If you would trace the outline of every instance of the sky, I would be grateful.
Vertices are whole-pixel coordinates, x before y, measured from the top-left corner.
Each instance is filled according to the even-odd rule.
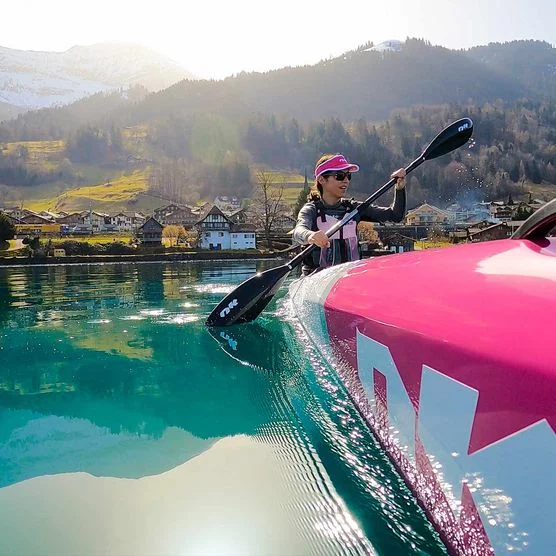
[[[262,0],[152,0],[147,3],[134,0],[96,0],[86,3],[69,0],[2,0],[0,46],[22,50],[63,51],[73,46],[112,41],[141,44],[171,58],[198,77],[219,79],[242,71],[265,71],[282,67],[312,64],[343,53],[369,41],[377,43],[392,39],[404,40],[408,37],[424,38],[433,44],[455,49],[519,39],[542,39],[556,46],[556,0],[366,0],[277,0],[273,2]]]

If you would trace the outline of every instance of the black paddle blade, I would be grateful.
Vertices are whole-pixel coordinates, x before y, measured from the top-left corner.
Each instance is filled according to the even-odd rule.
[[[463,118],[452,123],[436,136],[427,147],[422,155],[425,160],[430,160],[448,153],[460,147],[468,141],[473,132],[473,123],[471,119],[467,118]]]
[[[291,270],[286,264],[255,275],[242,283],[220,301],[205,321],[207,326],[226,326],[253,321],[266,307]]]

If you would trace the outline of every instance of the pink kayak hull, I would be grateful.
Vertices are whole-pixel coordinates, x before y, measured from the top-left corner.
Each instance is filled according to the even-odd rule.
[[[376,258],[330,268],[291,285],[290,294],[295,310],[309,335],[331,361],[354,402],[441,535],[451,554],[556,554],[556,413],[556,239],[533,242],[528,240],[505,240]]]

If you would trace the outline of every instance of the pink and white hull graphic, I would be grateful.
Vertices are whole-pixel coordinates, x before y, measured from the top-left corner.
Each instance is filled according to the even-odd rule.
[[[453,554],[494,554],[519,553],[534,555],[556,554],[556,351],[555,347],[556,283],[556,239],[538,241],[504,240],[431,251],[384,257],[333,267],[293,284],[290,291],[293,304],[308,333],[332,362],[355,404],[415,494]]]

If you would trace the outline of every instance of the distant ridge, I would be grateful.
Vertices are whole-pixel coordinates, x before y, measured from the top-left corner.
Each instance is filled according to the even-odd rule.
[[[0,47],[0,119],[13,116],[28,110],[68,104],[87,96],[100,92],[140,85],[151,91],[158,91],[184,79],[195,79],[193,75],[174,61],[145,47],[133,44],[119,43],[99,43],[88,46],[75,46],[63,52],[26,51]]]

